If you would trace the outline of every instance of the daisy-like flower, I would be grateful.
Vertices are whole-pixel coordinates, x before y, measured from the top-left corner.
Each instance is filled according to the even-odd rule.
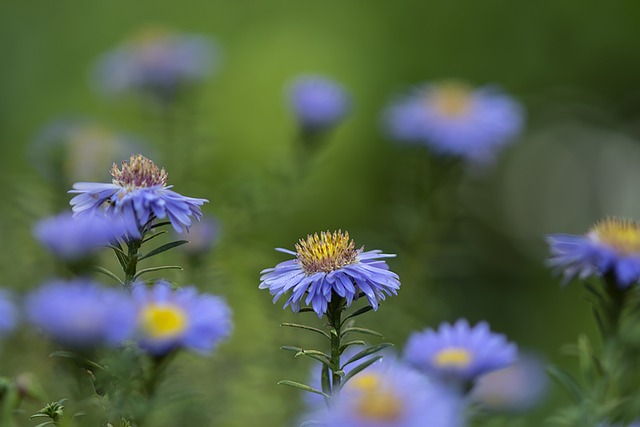
[[[388,134],[394,139],[405,142],[424,144],[436,154],[459,157],[470,163],[483,164],[491,162],[501,148],[511,142],[521,133],[524,122],[524,110],[517,101],[493,87],[482,87],[475,90],[467,85],[456,81],[445,81],[440,83],[424,85],[409,95],[399,99],[386,110],[384,118]]]
[[[46,218],[37,223],[33,231],[34,235],[40,243],[58,257],[67,261],[75,261],[89,257],[116,239],[126,233],[127,228],[123,221],[114,220],[102,215],[83,216],[75,217],[69,212]]]
[[[79,182],[73,185],[73,189],[68,192],[77,194],[70,202],[76,215],[85,214],[95,214],[103,209],[107,215],[122,216],[127,224],[137,224],[140,229],[151,220],[155,218],[162,219],[167,217],[177,232],[190,229],[192,216],[199,220],[202,215],[200,206],[209,200],[205,199],[186,197],[169,189],[173,186],[167,186],[168,176],[164,168],[160,169],[150,160],[141,155],[132,155],[128,163],[123,161],[119,169],[115,163],[111,169],[112,183]]]
[[[385,361],[378,364],[374,364],[352,378],[343,388],[339,397],[329,409],[307,416],[320,425],[327,427],[457,427],[462,425],[463,403],[459,396],[430,382],[419,373],[395,361]]]
[[[107,95],[117,95],[129,92],[134,92],[150,95],[156,100],[164,102],[173,101],[180,90],[187,85],[201,82],[213,71],[219,60],[218,50],[214,42],[208,37],[176,33],[160,27],[150,27],[144,29],[117,48],[103,55],[96,65],[92,76],[99,91]]]
[[[453,325],[446,323],[441,324],[437,331],[429,329],[411,335],[406,346],[404,358],[407,362],[431,377],[454,383],[468,383],[474,381],[484,374],[507,367],[517,360],[517,348],[515,344],[509,343],[504,335],[491,332],[486,322],[481,322],[472,328],[466,320],[460,319]]]
[[[346,116],[350,108],[350,98],[342,86],[330,79],[320,76],[305,76],[297,78],[289,88],[289,100],[294,114],[302,131],[312,133],[328,129],[336,125]]]
[[[137,309],[139,345],[150,353],[156,355],[163,355],[177,348],[184,348],[204,354],[210,353],[219,341],[228,336],[231,330],[231,311],[227,304],[219,297],[208,294],[199,294],[194,287],[190,287],[173,290],[168,282],[158,281],[152,288],[142,284],[134,286],[132,295]]]
[[[612,274],[619,288],[626,288],[640,280],[640,224],[634,221],[609,218],[596,223],[584,236],[561,234],[552,234],[547,236],[547,241],[550,247],[551,255],[548,264],[553,268],[562,272],[567,282],[576,277],[584,279],[590,276],[601,276]]]
[[[545,371],[545,362],[539,357],[530,353],[520,354],[517,361],[506,368],[489,373],[479,378],[471,393],[470,398],[474,401],[479,403],[489,410],[501,412],[516,413],[527,411],[539,404],[544,397],[549,387],[549,379]]]
[[[59,280],[50,282],[28,295],[26,302],[26,314],[29,321],[46,335],[59,343],[76,348],[85,348],[100,345],[106,345],[117,346],[124,340],[131,337],[135,327],[135,311],[131,300],[123,293],[113,289],[103,288],[95,283],[85,280],[77,280],[68,282]]]
[[[16,327],[18,315],[16,307],[12,301],[8,293],[0,289],[0,336],[10,332]]]
[[[262,271],[260,289],[268,289],[274,297],[274,303],[287,292],[292,292],[284,307],[291,306],[293,311],[298,312],[302,301],[311,306],[320,318],[327,310],[328,304],[332,299],[333,294],[345,299],[348,307],[362,291],[373,309],[377,310],[379,300],[384,300],[387,295],[396,295],[400,285],[399,276],[390,271],[387,264],[380,258],[394,257],[394,254],[383,254],[380,250],[364,251],[364,248],[356,249],[347,232],[338,231],[331,233],[327,231],[310,235],[305,239],[300,239],[296,246],[296,252],[280,248],[276,250],[296,256],[296,259],[286,261]]]

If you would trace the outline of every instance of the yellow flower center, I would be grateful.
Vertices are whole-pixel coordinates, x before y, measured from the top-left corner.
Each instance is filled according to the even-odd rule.
[[[141,325],[144,332],[150,337],[156,339],[165,339],[177,337],[186,330],[188,323],[186,314],[183,309],[177,306],[168,304],[148,304],[142,311],[141,316]]]
[[[623,253],[627,254],[636,253],[640,253],[640,224],[634,221],[617,219],[618,218],[609,218],[599,222],[592,228],[588,234],[589,237],[597,241],[602,242]]]
[[[123,187],[129,190],[160,185],[164,187],[167,183],[168,175],[164,168],[161,169],[156,166],[154,162],[139,154],[131,156],[128,163],[123,160],[120,170],[114,162],[111,170],[112,180],[113,184]]]
[[[436,353],[432,360],[435,365],[441,367],[448,367],[465,368],[472,362],[472,356],[469,351],[463,348],[455,347],[449,347],[451,348],[446,348]]]
[[[455,81],[448,81],[438,85],[433,92],[429,92],[427,103],[431,106],[434,107],[439,114],[445,117],[453,118],[463,116],[470,109],[472,91],[470,87],[463,83]]]
[[[305,272],[309,275],[319,272],[323,272],[327,273],[356,262],[358,252],[353,241],[349,239],[349,234],[338,231],[333,233],[327,232],[307,236],[306,240],[302,239],[295,245],[297,253],[297,257],[301,264]]]
[[[348,384],[349,388],[359,392],[354,409],[359,416],[367,420],[383,422],[393,422],[401,417],[403,408],[401,400],[398,397],[390,388],[385,386],[380,378],[377,374],[360,374],[352,379]]]

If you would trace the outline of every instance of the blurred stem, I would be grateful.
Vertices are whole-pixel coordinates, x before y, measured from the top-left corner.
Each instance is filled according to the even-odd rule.
[[[129,294],[130,294],[132,290],[132,286],[137,271],[138,253],[141,245],[144,238],[144,232],[140,239],[128,241],[127,244],[127,262],[126,267],[124,270],[125,275],[124,286],[124,291]]]
[[[626,304],[627,296],[631,287],[628,287],[623,289],[618,286],[615,276],[611,271],[604,276],[606,293],[608,297],[607,305],[603,309],[607,317],[608,325],[607,336],[603,336],[603,340],[614,339],[619,335],[620,322],[622,313]],[[603,335],[606,333],[603,330]]]
[[[331,360],[330,359],[332,378],[331,393],[333,397],[337,397],[340,390],[342,377],[340,357],[341,357],[341,322],[342,312],[344,311],[346,302],[345,298],[339,297],[334,293],[328,307],[326,315],[329,323],[330,328]]]

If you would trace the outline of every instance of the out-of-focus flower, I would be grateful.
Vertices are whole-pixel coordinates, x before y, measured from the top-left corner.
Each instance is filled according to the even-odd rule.
[[[112,163],[128,155],[132,152],[140,151],[142,145],[140,141],[131,136],[111,130],[90,120],[74,118],[56,120],[45,126],[30,145],[28,155],[30,160],[45,179],[63,183],[67,185],[80,180],[99,180],[105,178],[106,172],[102,169],[101,165]]]
[[[131,337],[135,327],[135,311],[131,300],[123,293],[117,290],[99,287],[96,283],[86,280],[65,281],[57,280],[48,283],[29,294],[26,300],[26,313],[28,320],[45,334],[54,340],[64,345],[79,348],[85,348],[100,345],[106,345],[117,346],[124,340]]]
[[[169,189],[173,186],[167,186],[168,175],[165,170],[159,168],[150,160],[141,155],[135,155],[130,157],[129,163],[122,162],[120,170],[115,163],[111,169],[112,183],[79,182],[73,185],[73,189],[68,192],[78,194],[70,202],[76,215],[85,214],[94,214],[103,210],[108,215],[121,216],[125,218],[127,224],[137,224],[141,228],[153,218],[163,219],[168,218],[175,230],[180,233],[191,226],[191,216],[199,220],[202,215],[200,208],[207,200],[203,199],[186,197]]]
[[[297,312],[304,297],[305,304],[310,305],[320,318],[325,313],[334,293],[339,297],[345,298],[348,307],[360,292],[364,292],[370,305],[377,311],[379,300],[384,300],[387,295],[396,295],[400,285],[399,276],[390,271],[387,264],[380,258],[395,257],[391,254],[383,254],[380,250],[364,251],[364,248],[357,249],[347,233],[327,231],[310,235],[305,239],[300,239],[296,246],[296,252],[280,248],[276,250],[296,256],[296,259],[279,263],[276,267],[263,270],[259,289],[268,289],[274,297],[274,303],[285,293],[293,291],[283,307],[291,306],[292,310]]]
[[[160,27],[150,27],[142,30],[117,48],[104,54],[99,60],[94,68],[92,77],[98,90],[106,95],[118,95],[131,92],[152,96],[156,101],[171,102],[185,86],[201,82],[217,67],[219,60],[218,48],[212,39],[204,36],[177,33]]]
[[[460,319],[453,325],[446,323],[441,324],[437,331],[430,329],[412,334],[407,343],[404,357],[407,362],[433,378],[437,378],[446,382],[459,382],[464,383],[474,381],[484,374],[504,368],[515,362],[517,358],[517,348],[515,344],[509,343],[504,335],[491,332],[486,322],[481,322],[472,328],[466,320]]]
[[[18,318],[17,310],[8,293],[3,290],[0,290],[0,336],[5,334],[13,330],[16,326]]]
[[[545,371],[545,365],[541,358],[529,353],[519,354],[518,360],[509,367],[489,373],[479,378],[470,395],[472,400],[481,403],[484,407],[493,411],[506,412],[524,412],[539,404],[549,387],[549,379]]]
[[[566,282],[578,276],[582,279],[592,276],[603,276],[607,274],[613,275],[619,287],[625,288],[637,282],[640,278],[640,224],[633,221],[609,218],[599,222],[589,230],[587,234],[582,236],[562,234],[552,234],[547,236],[547,241],[550,247],[551,255],[548,264],[553,268],[563,273]]]
[[[410,94],[399,99],[386,110],[384,119],[388,134],[394,139],[405,142],[424,144],[436,154],[459,157],[470,163],[490,163],[501,149],[521,133],[524,123],[524,111],[522,106],[512,98],[493,87],[487,86],[474,89],[461,82],[453,81],[445,81],[440,83],[423,85]]]
[[[294,114],[302,131],[312,133],[328,129],[338,124],[349,111],[351,102],[347,93],[339,84],[327,78],[320,76],[311,75],[297,78],[288,89],[289,100]]]
[[[189,256],[196,257],[203,255],[210,251],[218,242],[220,238],[220,224],[213,216],[203,216],[198,223],[193,223],[189,230],[188,238],[189,242],[188,244],[180,246],[180,249]]]
[[[152,288],[142,284],[134,285],[133,296],[137,309],[138,323],[138,337],[140,346],[155,355],[164,355],[176,348],[184,348],[205,354],[211,352],[220,340],[227,337],[231,330],[231,310],[222,299],[216,296],[208,294],[198,294],[196,288],[190,287],[172,290],[168,282],[158,281]]]
[[[75,217],[69,212],[46,218],[37,223],[33,230],[34,234],[38,241],[55,255],[63,260],[72,261],[83,259],[91,256],[111,242],[125,234],[127,228],[123,221],[113,220],[100,214]]]
[[[333,403],[330,408],[306,417],[321,425],[328,427],[457,427],[464,425],[462,415],[464,408],[462,398],[450,391],[430,382],[419,373],[395,361],[375,364],[358,374],[345,384],[339,396]]]

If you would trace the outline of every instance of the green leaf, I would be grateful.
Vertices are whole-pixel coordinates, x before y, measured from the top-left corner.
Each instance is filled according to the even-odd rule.
[[[359,373],[374,363],[381,359],[382,359],[383,356],[377,356],[367,361],[366,361],[359,365],[353,368],[348,374],[344,376],[342,383],[342,385],[343,385],[352,378]]]
[[[358,360],[392,346],[394,345],[391,343],[383,343],[378,345],[367,348],[359,352],[342,365],[343,370],[345,366]]]
[[[297,353],[304,350],[302,348],[293,346],[281,346],[280,349],[283,350],[288,351],[292,351]]]
[[[151,226],[149,229],[150,230],[160,227],[168,225],[171,225],[171,222],[169,221],[163,221],[152,225]]]
[[[318,333],[322,335],[328,339],[330,339],[330,336],[326,332],[314,327],[309,326],[300,324],[290,323],[281,323],[280,326],[284,326],[289,327],[302,329],[312,331]]]
[[[315,393],[323,396],[327,398],[330,398],[331,396],[321,391],[307,385],[300,383],[288,380],[282,380],[277,383],[279,385],[284,385],[300,389],[304,391]]]
[[[140,261],[151,257],[173,248],[190,242],[186,240],[178,240],[176,241],[170,242],[163,245],[143,255],[139,256],[138,260]]]
[[[326,354],[320,351],[314,350],[307,350],[303,349],[296,353],[294,357],[305,356],[310,357],[319,361],[323,363],[330,363],[331,357]]]
[[[134,280],[138,278],[143,274],[156,271],[165,270],[182,270],[184,269],[180,266],[160,266],[156,267],[151,267],[143,269],[137,272],[134,276]]]
[[[328,365],[324,364],[323,363],[321,375],[321,379],[322,389],[324,393],[329,394],[331,393],[330,370],[330,368]]]
[[[577,382],[570,373],[563,369],[558,367],[553,366],[549,366],[547,369],[548,374],[557,382],[566,389],[572,399],[578,404],[584,399],[584,394],[581,388]]]
[[[343,322],[348,320],[349,319],[353,318],[373,310],[373,307],[369,305],[367,305],[357,310],[351,314],[346,317]]]
[[[376,336],[384,339],[383,335],[376,331],[370,329],[358,327],[350,327],[345,329],[341,332],[341,337],[343,337],[347,334],[352,332],[359,333]]]
[[[167,234],[167,230],[162,230],[142,240],[141,244],[143,244],[155,238],[164,234]]]
[[[356,345],[365,346],[366,344],[364,341],[360,340],[352,340],[354,341],[350,341],[340,346],[340,347],[339,351],[341,355],[349,346]]]
[[[303,307],[299,309],[298,313],[315,312],[311,307]]]
[[[118,246],[113,245],[109,245],[109,246],[114,252],[119,263],[123,269],[123,270],[126,269],[127,261],[128,256],[125,253],[122,249],[118,243]]]
[[[48,355],[51,358],[57,357],[61,358],[65,358],[74,360],[88,366],[95,368],[103,371],[104,367],[97,363],[89,359],[83,358],[72,352],[68,351],[55,351]]]
[[[117,281],[119,284],[124,285],[124,282],[115,274],[109,270],[103,267],[99,266],[95,265],[97,266],[93,266],[93,267],[95,271],[103,274]]]

